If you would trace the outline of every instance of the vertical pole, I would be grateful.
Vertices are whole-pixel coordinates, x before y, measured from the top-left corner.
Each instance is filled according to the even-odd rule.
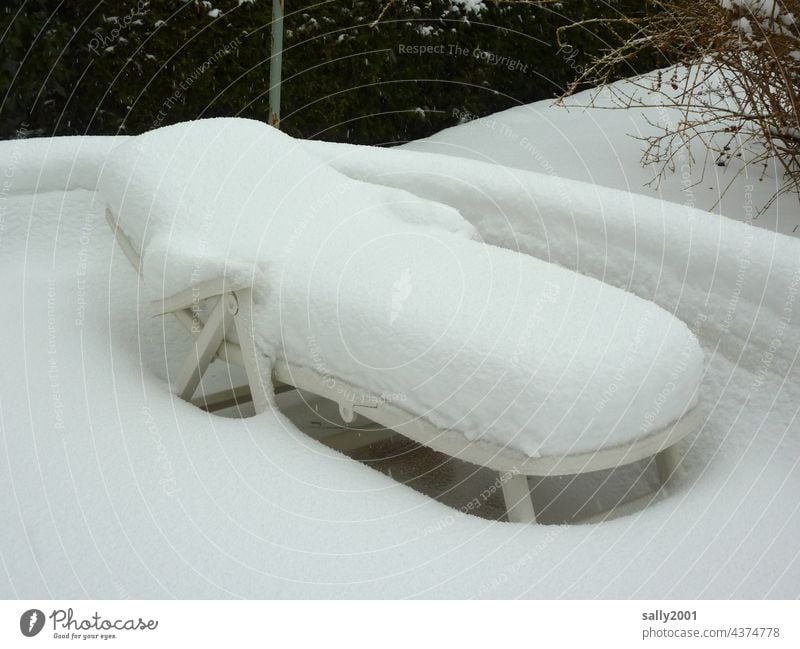
[[[229,312],[233,317],[248,381],[256,414],[260,414],[268,409],[272,400],[273,390],[271,368],[264,368],[261,358],[261,354],[256,346],[254,338],[253,307],[252,289],[244,289],[236,292],[235,299],[231,303]]]
[[[656,464],[660,480],[662,485],[667,483],[670,478],[675,472],[681,461],[681,456],[677,448],[677,443],[659,452],[656,456]]]
[[[508,522],[532,523],[536,523],[536,518],[530,491],[530,486],[526,475],[515,475],[501,474],[502,491],[507,509]]]
[[[271,43],[270,71],[269,80],[270,85],[269,92],[269,123],[276,128],[280,128],[280,108],[283,38],[284,0],[272,0],[272,20]]]

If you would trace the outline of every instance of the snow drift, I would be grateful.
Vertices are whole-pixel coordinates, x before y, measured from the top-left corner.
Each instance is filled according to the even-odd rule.
[[[684,460],[666,498],[645,511],[598,525],[565,527],[504,525],[464,516],[316,443],[275,412],[248,421],[212,417],[172,398],[164,388],[164,355],[185,353],[166,321],[137,318],[138,283],[104,222],[105,199],[86,191],[13,195],[51,163],[46,154],[27,156],[31,142],[0,142],[0,157],[6,173],[0,199],[0,262],[8,311],[0,324],[5,366],[0,382],[0,426],[4,436],[0,508],[6,531],[0,538],[6,576],[0,579],[0,594],[22,598],[219,597],[578,597],[593,598],[798,597],[797,537],[800,532],[800,379],[796,289],[800,258],[799,241],[736,222],[673,203],[649,201],[560,180],[570,174],[628,184],[639,192],[639,152],[624,135],[644,125],[637,111],[564,111],[542,102],[515,110],[514,128],[545,158],[519,154],[520,143],[496,134],[477,139],[478,122],[447,131],[448,149],[523,167],[535,165],[547,190],[540,211],[521,209],[532,204],[506,170],[502,170],[522,208],[475,219],[484,239],[541,256],[653,300],[688,324],[701,341],[707,360],[700,393],[706,417],[703,429],[683,445]],[[98,138],[85,138],[78,147],[63,139],[70,165],[79,165],[88,185],[99,173],[104,147],[86,157]],[[462,168],[458,157],[436,157],[436,173],[490,183],[490,166]],[[397,162],[403,175],[422,170],[426,162],[407,157]],[[331,157],[370,156],[370,151],[343,147]],[[740,204],[729,200],[723,213],[745,220]],[[684,203],[680,176],[667,194]],[[750,180],[743,175],[732,187],[741,199]],[[505,115],[487,117],[500,127]]]

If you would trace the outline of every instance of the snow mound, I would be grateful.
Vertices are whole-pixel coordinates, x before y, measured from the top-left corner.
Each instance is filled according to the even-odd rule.
[[[622,80],[604,87],[585,91],[565,99],[562,106],[552,99],[512,108],[444,130],[428,138],[408,143],[402,148],[420,152],[445,154],[452,157],[471,159],[540,173],[551,177],[577,180],[634,193],[712,212],[785,234],[800,236],[800,205],[796,194],[789,191],[770,201],[785,183],[782,165],[775,158],[767,165],[749,164],[745,158],[728,155],[730,135],[724,134],[692,139],[688,147],[675,150],[671,164],[641,163],[647,147],[646,140],[674,129],[686,119],[685,111],[665,103],[659,92],[646,90],[651,84],[655,88],[655,76],[647,75],[634,81]],[[620,108],[620,97],[634,96],[649,106],[642,108]],[[668,88],[671,71],[664,71],[664,89]]]
[[[415,416],[425,416],[440,427],[461,429],[470,439],[484,438],[534,456],[589,451],[630,441],[671,423],[696,402],[696,392],[703,369],[703,353],[686,325],[644,299],[538,259],[474,240],[476,231],[455,208],[407,191],[352,179],[309,152],[310,147],[260,123],[236,119],[214,119],[167,127],[126,141],[111,153],[97,187],[142,255],[144,278],[160,292],[173,293],[222,274],[254,283],[259,345],[268,356],[283,358],[378,393]],[[446,193],[460,193],[459,183],[448,183]],[[488,200],[514,200],[506,192]]]
[[[340,221],[342,215],[361,210],[365,219],[377,211],[394,214],[408,222],[433,224],[439,229],[474,236],[474,230],[453,208],[438,206],[401,191],[374,188],[366,201],[359,196],[360,184],[334,172],[325,173],[324,164],[302,150],[297,141],[254,120],[220,119],[167,127],[128,140],[109,155],[97,185],[143,258],[143,273],[150,284],[169,295],[196,283],[224,275],[234,280],[252,280],[252,273],[266,270],[263,265],[294,254],[297,243],[310,233],[305,230],[310,222],[330,228]]]
[[[100,172],[110,151],[124,141],[126,137],[100,136],[68,136],[48,138],[22,138],[0,141],[0,159],[3,165],[3,195],[39,193],[69,189],[95,189]]]

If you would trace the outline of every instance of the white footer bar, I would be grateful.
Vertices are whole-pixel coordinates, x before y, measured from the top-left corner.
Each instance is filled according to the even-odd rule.
[[[228,649],[251,647],[353,647],[462,649],[469,647],[556,647],[560,646],[627,647],[686,642],[690,646],[800,646],[800,603],[783,601],[473,601],[130,601],[30,601],[0,601],[0,647],[69,646],[160,647],[222,646]]]

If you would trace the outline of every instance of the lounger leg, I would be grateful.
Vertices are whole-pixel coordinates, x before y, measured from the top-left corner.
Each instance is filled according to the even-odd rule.
[[[252,317],[252,291],[247,289],[236,291],[235,300],[231,309],[235,324],[243,359],[244,366],[251,392],[256,414],[266,411],[269,407],[273,392],[272,379],[270,373],[265,371],[260,360],[260,354],[255,344],[254,337],[254,329]]]
[[[659,478],[662,484],[666,484],[669,479],[674,473],[680,461],[680,455],[677,448],[677,443],[663,450],[656,455],[656,462]]]
[[[531,523],[535,523],[536,519],[527,476],[523,475],[515,475],[507,477],[501,474],[501,479],[506,478],[502,484],[502,489],[508,515],[509,522]]]
[[[222,296],[212,310],[199,336],[195,339],[193,348],[179,372],[176,382],[176,390],[179,397],[184,400],[190,401],[203,375],[216,354],[224,338],[226,311],[224,296]]]

